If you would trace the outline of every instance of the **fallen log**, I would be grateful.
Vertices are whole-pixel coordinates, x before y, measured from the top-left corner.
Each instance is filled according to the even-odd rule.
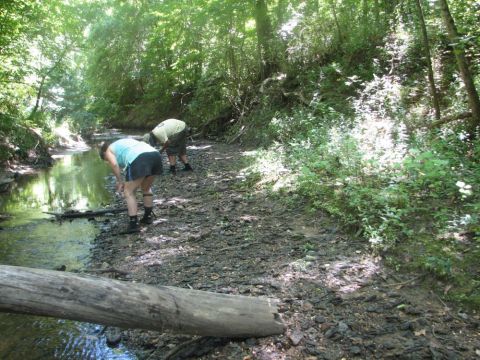
[[[0,311],[47,316],[126,328],[135,328],[195,335],[238,338],[266,336],[283,333],[284,327],[277,310],[277,300],[273,299],[238,296],[165,286],[155,287],[141,284],[65,272],[12,266],[0,265]]]
[[[76,211],[67,211],[62,213],[45,211],[44,213],[51,215],[54,215],[55,217],[64,219],[67,218],[93,217],[103,215],[110,213],[115,213],[126,212],[128,208],[124,207],[126,208],[120,208],[104,209],[98,210]]]

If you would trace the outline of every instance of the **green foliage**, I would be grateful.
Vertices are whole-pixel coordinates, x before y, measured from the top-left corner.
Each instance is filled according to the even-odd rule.
[[[428,256],[424,261],[423,265],[425,269],[432,272],[436,275],[440,277],[446,277],[451,276],[452,272],[452,263],[451,259],[447,258],[441,258],[434,256]]]
[[[213,81],[206,78],[199,81],[197,90],[192,100],[188,105],[186,117],[192,124],[199,125],[210,120],[221,117],[223,113],[229,109],[229,104],[226,100],[226,84],[222,84],[220,79],[216,79]],[[209,103],[208,107],[204,106]]]

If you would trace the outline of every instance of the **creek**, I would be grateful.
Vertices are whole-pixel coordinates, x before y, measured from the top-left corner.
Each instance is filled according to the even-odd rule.
[[[110,171],[107,165],[100,160],[95,149],[82,152],[61,155],[52,167],[32,176],[21,178],[11,192],[0,194],[0,214],[7,214],[10,218],[0,223],[0,264],[49,269],[64,268],[68,271],[81,271],[87,268],[91,260],[91,250],[99,230],[95,222],[84,219],[59,222],[44,212],[63,212],[67,210],[81,210],[104,208],[112,199],[112,194],[106,190],[105,180]],[[0,313],[0,359],[135,359],[134,354],[121,346],[114,348],[107,347],[103,326],[73,321],[26,315]]]

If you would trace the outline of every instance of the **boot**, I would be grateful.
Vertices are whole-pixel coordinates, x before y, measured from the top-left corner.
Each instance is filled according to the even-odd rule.
[[[141,224],[146,224],[144,225],[152,224],[153,222],[153,216],[152,218],[153,212],[153,208],[151,207],[145,207],[145,210],[144,215],[140,221]]]
[[[170,174],[175,175],[176,175],[176,167],[175,165],[171,165],[169,170]]]
[[[185,167],[181,170],[184,171],[193,171],[193,169],[189,163],[185,163],[184,166]]]
[[[140,226],[139,228],[138,220],[137,216],[130,216],[130,219],[129,224],[125,232],[126,233],[135,233],[140,231]]]

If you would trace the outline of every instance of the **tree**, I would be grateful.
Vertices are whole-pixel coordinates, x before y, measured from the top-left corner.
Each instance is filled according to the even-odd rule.
[[[260,60],[260,79],[262,80],[268,78],[276,69],[276,61],[274,51],[273,33],[270,18],[268,14],[268,9],[265,0],[254,0],[254,14],[255,18],[258,43],[258,49]]]
[[[438,121],[441,116],[439,98],[435,83],[434,74],[432,65],[430,47],[427,30],[424,17],[423,10],[421,5],[420,0],[415,0],[422,36],[424,52],[427,63],[428,78],[433,105],[435,112],[435,117]]]
[[[438,0],[444,24],[447,30],[448,37],[454,48],[454,54],[461,77],[464,83],[467,94],[468,101],[472,115],[468,128],[469,132],[473,135],[476,129],[480,124],[480,99],[473,80],[468,61],[465,55],[465,51],[462,47],[459,34],[454,20],[450,12],[447,0]]]
[[[282,333],[286,329],[277,311],[277,300],[208,292],[164,286],[156,287],[96,277],[56,271],[0,265],[0,311],[49,316],[98,323],[126,328],[138,328],[161,331],[170,330],[174,332],[187,334],[228,337],[259,337]]]

